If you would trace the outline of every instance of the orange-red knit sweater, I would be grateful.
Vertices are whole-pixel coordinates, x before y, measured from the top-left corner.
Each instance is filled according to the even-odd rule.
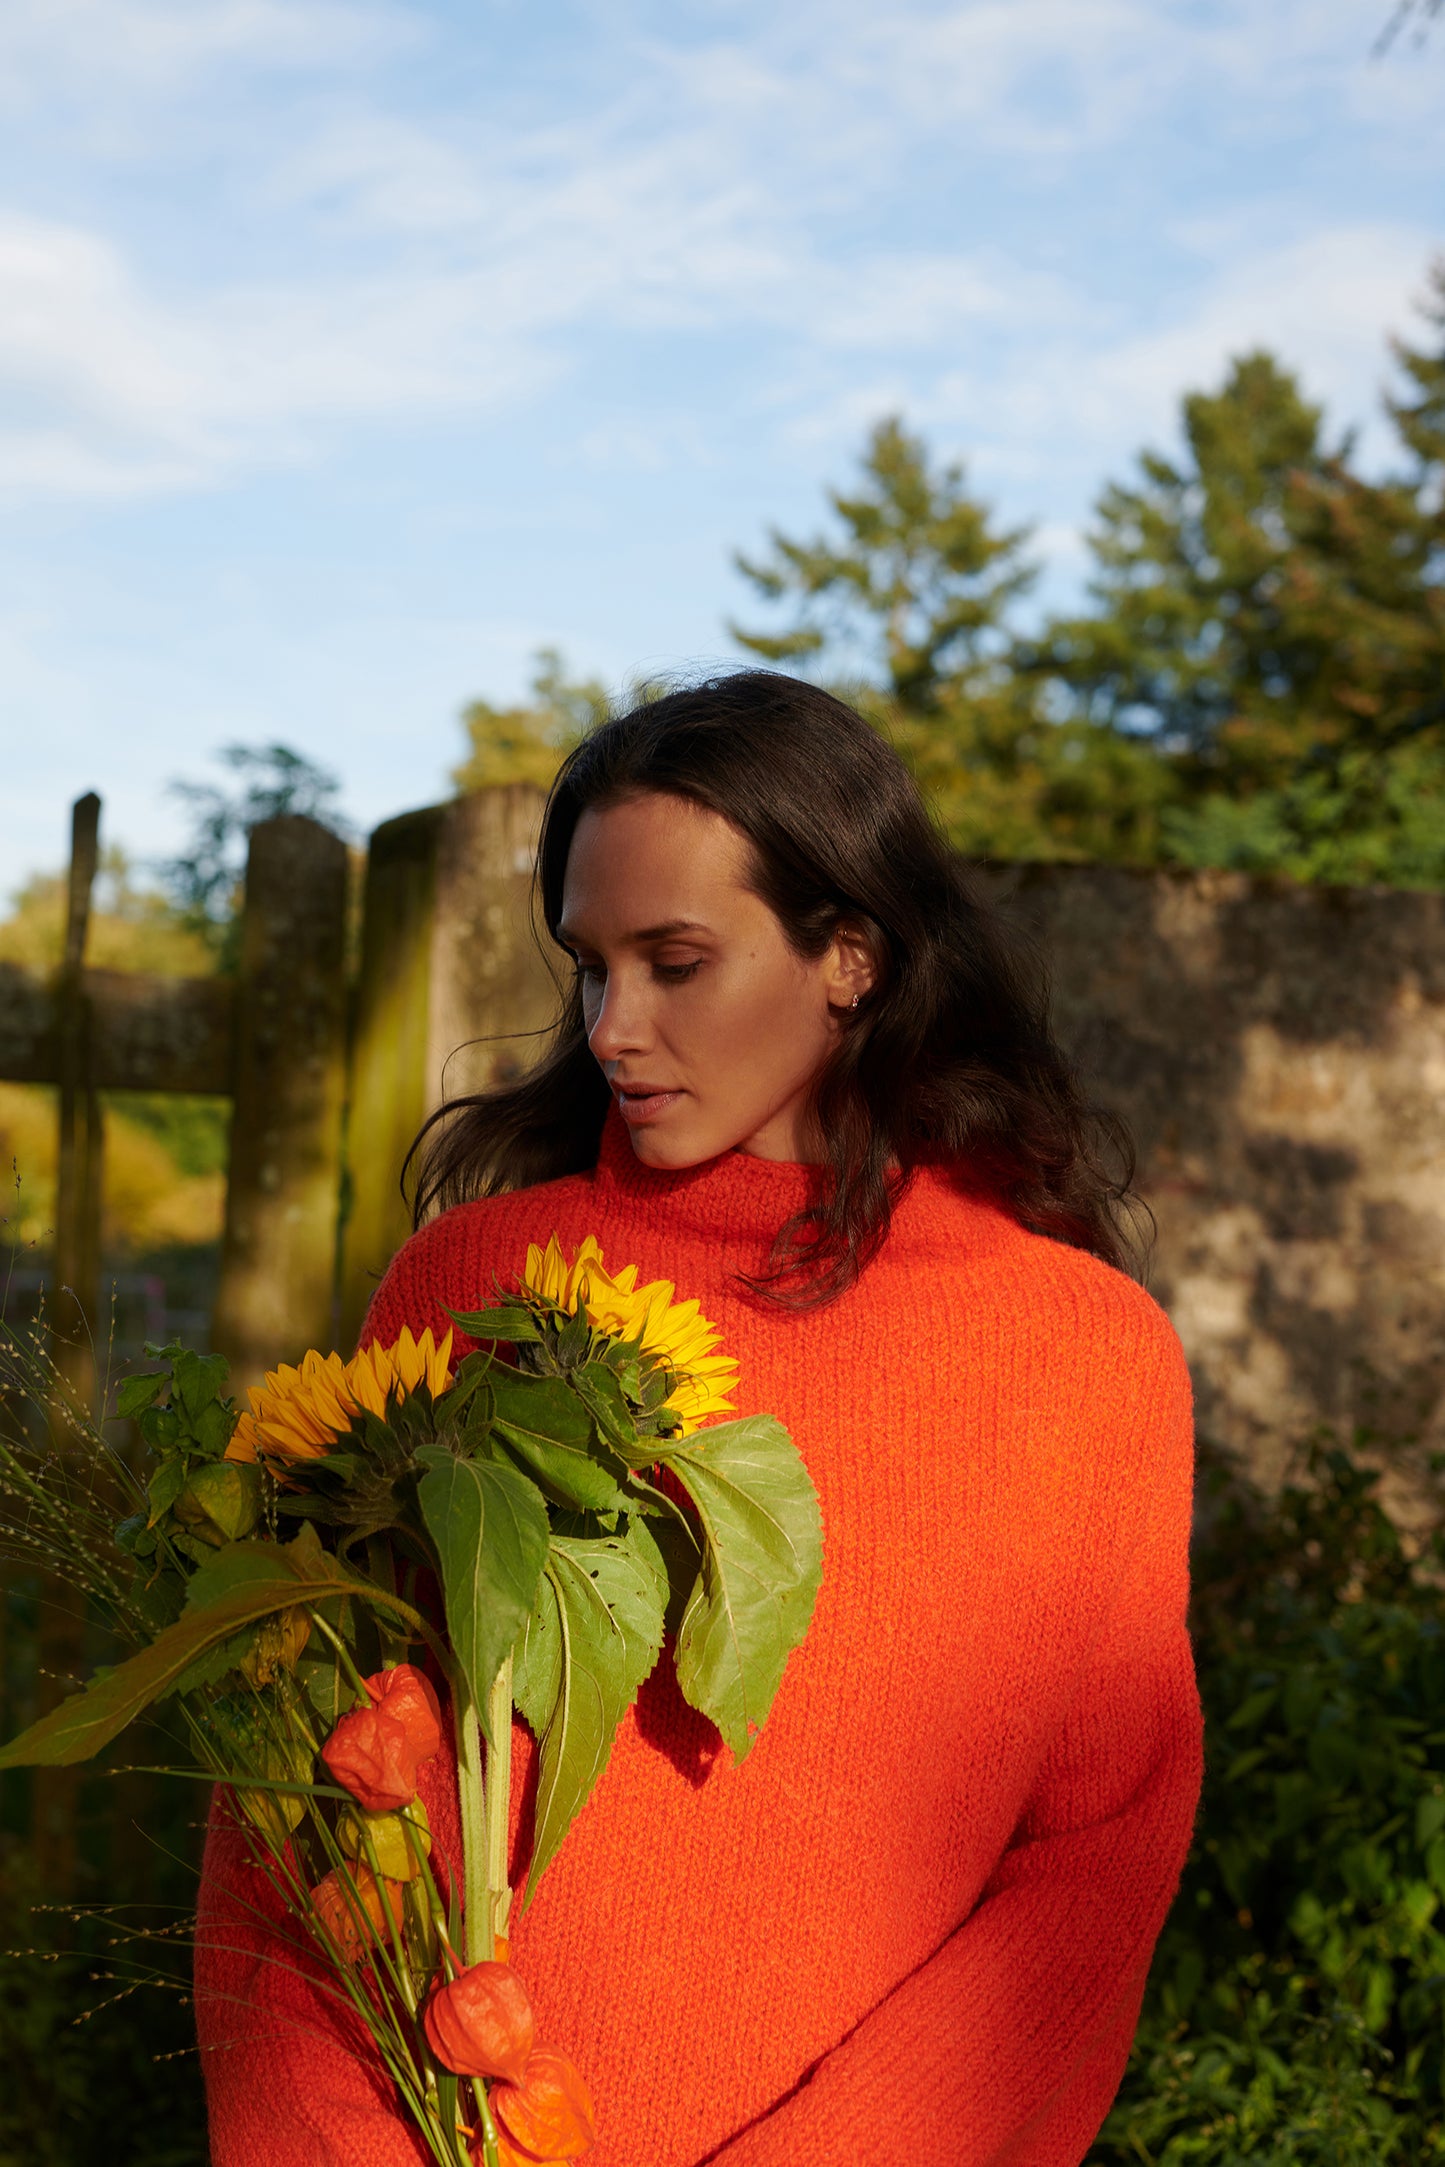
[[[571,2054],[594,2090],[601,2130],[591,2167],[1077,2167],[1107,2111],[1125,2062],[1147,1966],[1189,1842],[1200,1777],[1200,1717],[1184,1620],[1191,1479],[1190,1384],[1173,1329],[1137,1285],[1084,1254],[1026,1233],[1000,1210],[927,1169],[905,1191],[882,1251],[840,1301],[804,1316],[761,1305],[738,1286],[809,1191],[809,1169],[732,1154],[678,1174],[644,1169],[614,1119],[596,1171],[448,1212],[405,1244],[377,1292],[366,1335],[448,1326],[445,1308],[475,1307],[520,1270],[528,1241],[598,1235],[607,1259],[698,1297],[741,1364],[738,1412],[773,1411],[794,1434],[822,1499],[826,1565],[813,1627],[787,1671],[769,1722],[741,1767],[679,1698],[665,1657],[622,1726],[610,1766],[514,1931],[512,1953],[538,2008],[539,2036]],[[197,1996],[216,2167],[409,2167],[425,2155],[289,1956],[237,1837],[216,1829],[203,1894]],[[455,1807],[440,1756],[425,1794],[444,1852],[455,1849]],[[519,1729],[520,1798],[531,1745]]]

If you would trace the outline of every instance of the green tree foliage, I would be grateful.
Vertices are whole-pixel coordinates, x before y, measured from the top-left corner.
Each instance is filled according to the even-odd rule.
[[[1080,707],[1099,720],[1218,763],[1224,772],[1252,778],[1290,766],[1309,727],[1299,707],[1314,694],[1324,660],[1317,644],[1301,640],[1282,593],[1300,538],[1300,476],[1321,470],[1320,416],[1270,356],[1259,352],[1236,363],[1220,395],[1194,394],[1183,403],[1189,458],[1176,464],[1151,451],[1140,455],[1138,481],[1105,489],[1090,542],[1097,566],[1089,614],[1052,623],[1043,651]]]
[[[609,712],[607,690],[598,679],[571,680],[562,653],[554,647],[544,647],[535,655],[531,704],[501,709],[482,699],[472,702],[460,717],[470,750],[450,778],[461,793],[501,784],[524,782],[548,789],[566,752]]]
[[[136,867],[122,849],[113,845],[102,850],[88,933],[87,960],[92,967],[147,972],[164,976],[206,975],[214,965],[211,950],[164,892],[138,878]],[[68,883],[64,872],[35,875],[10,897],[10,914],[0,921],[0,960],[45,973],[59,967],[64,951]]]
[[[987,506],[969,492],[961,465],[931,466],[926,445],[893,417],[875,427],[863,454],[858,488],[829,492],[835,535],[797,543],[773,529],[768,562],[737,556],[737,565],[765,601],[787,606],[792,620],[775,632],[729,627],[741,646],[766,660],[813,668],[866,711],[907,757],[957,846],[978,855],[1148,860],[1158,853],[1160,810],[1170,794],[1169,778],[1149,751],[1084,719],[1058,724],[1049,717],[1041,688],[1012,668],[1009,612],[1035,582],[1036,569],[1025,557],[1026,529],[998,530]]]
[[[107,1255],[113,1260],[208,1244],[218,1237],[230,1119],[227,1101],[170,1094],[107,1094],[103,1230]],[[175,977],[205,976],[216,970],[216,945],[196,928],[169,896],[144,880],[123,851],[111,845],[102,852],[88,932],[86,962],[93,968]],[[6,1242],[48,1249],[54,1221],[56,1121],[51,1087],[0,1082],[0,1164],[12,1177],[12,1193],[0,1217]],[[0,960],[44,975],[58,969],[63,953],[67,903],[66,876],[37,873],[11,899],[10,914],[0,921]]]
[[[0,2067],[0,2167],[87,2167],[103,2152],[129,2167],[204,2167],[208,2159],[202,2079],[190,1998],[190,1930],[197,1842],[194,1801],[160,1795],[144,1834],[165,1901],[128,1904],[121,1909],[47,1904],[36,1884],[34,1860],[7,1830],[0,1829]],[[158,1733],[145,1742],[157,1751],[174,1750],[173,1741]],[[91,1814],[87,1836],[102,1818]]]
[[[1233,865],[1314,879],[1439,884],[1445,866],[1445,264],[1433,272],[1425,347],[1395,346],[1404,389],[1387,407],[1403,457],[1398,471],[1373,481],[1358,470],[1351,438],[1333,439],[1289,372],[1265,352],[1238,358],[1221,389],[1184,400],[1182,456],[1145,452],[1132,479],[1105,489],[1090,540],[1096,566],[1086,609],[1021,638],[1012,617],[1034,579],[1023,530],[999,530],[957,465],[932,467],[926,445],[892,418],[871,433],[856,490],[829,492],[832,534],[800,542],[774,531],[767,560],[736,559],[761,598],[787,612],[776,630],[731,629],[750,653],[817,673],[859,702],[892,736],[931,793],[953,841],[970,852],[1007,856]]]
[[[189,805],[191,833],[185,849],[157,867],[159,878],[187,925],[206,939],[224,969],[234,965],[237,916],[250,829],[267,820],[288,814],[304,815],[338,827],[336,804],[340,786],[338,779],[281,742],[264,746],[228,745],[217,758],[240,779],[232,790],[186,780],[172,781],[169,791]]]
[[[1206,1780],[1196,1842],[1158,1948],[1131,2066],[1090,2167],[1231,2167],[1246,2160],[1264,2167],[1375,2167],[1445,2160],[1445,1598],[1440,1539],[1413,1557],[1374,1497],[1375,1474],[1357,1457],[1323,1441],[1304,1454],[1296,1478],[1271,1502],[1235,1469],[1206,1461],[1194,1571],[1192,1622],[1206,1722]]]
[[[960,691],[986,695],[995,684],[1005,611],[1034,581],[1037,571],[1022,558],[1027,530],[995,532],[988,508],[968,494],[961,465],[932,470],[923,441],[908,434],[895,416],[874,428],[863,456],[861,486],[854,495],[830,490],[829,503],[843,531],[839,538],[799,543],[771,530],[772,560],[761,564],[739,553],[735,564],[767,600],[795,602],[795,622],[774,635],[729,626],[739,644],[771,662],[812,661],[823,655],[850,657],[866,682],[883,682],[904,714],[927,715]]]
[[[1135,481],[1105,490],[1091,542],[1097,567],[1088,613],[1055,622],[1018,663],[1053,680],[1072,712],[1151,744],[1173,769],[1182,795],[1163,820],[1165,854],[1191,862],[1279,868],[1306,878],[1435,882],[1445,878],[1445,524],[1441,513],[1443,356],[1396,346],[1410,389],[1388,408],[1408,458],[1405,471],[1375,482],[1357,473],[1350,439],[1327,443],[1320,412],[1269,354],[1238,359],[1220,392],[1184,401],[1185,458],[1143,454]],[[1428,317],[1445,330],[1445,270],[1436,269]]]

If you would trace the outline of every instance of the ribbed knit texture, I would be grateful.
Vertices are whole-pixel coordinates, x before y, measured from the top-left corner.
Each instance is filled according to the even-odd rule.
[[[810,1637],[791,1660],[769,1722],[741,1767],[681,1699],[665,1656],[622,1727],[610,1766],[514,1931],[513,1959],[534,1994],[541,2039],[572,2054],[595,2093],[601,2132],[592,2167],[1078,2167],[1108,2108],[1127,2057],[1146,1969],[1189,1842],[1200,1777],[1200,1716],[1184,1622],[1191,1487],[1190,1383],[1172,1327],[1138,1286],[1086,1255],[1036,1237],[935,1170],[914,1176],[880,1253],[851,1292],[820,1312],[784,1314],[741,1289],[814,1179],[807,1168],[730,1155],[675,1175],[641,1167],[614,1116],[595,1172],[447,1212],[405,1245],[376,1294],[365,1336],[448,1326],[445,1308],[477,1307],[521,1270],[528,1241],[598,1235],[607,1259],[698,1297],[742,1366],[738,1412],[771,1411],[790,1428],[821,1495],[824,1580]],[[198,1958],[198,2015],[210,2101],[214,2167],[408,2167],[425,2157],[291,1951],[242,1844],[219,1815],[208,1850]],[[444,1854],[456,1854],[455,1785],[439,1759],[423,1789]],[[514,1813],[518,1860],[525,1857],[534,1751],[518,1726]]]

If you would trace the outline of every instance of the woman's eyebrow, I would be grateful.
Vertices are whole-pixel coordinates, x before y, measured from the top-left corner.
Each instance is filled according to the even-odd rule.
[[[707,932],[711,930],[703,921],[679,918],[636,930],[624,936],[627,941],[638,944],[660,941],[671,936],[692,931]],[[563,921],[557,926],[557,935],[560,940],[570,945],[582,944],[580,935]]]

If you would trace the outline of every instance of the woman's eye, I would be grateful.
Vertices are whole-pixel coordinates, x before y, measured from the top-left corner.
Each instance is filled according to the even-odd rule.
[[[672,964],[655,961],[652,966],[654,976],[662,981],[674,983],[686,981],[700,968],[703,958],[684,963]],[[607,974],[605,966],[599,962],[574,958],[574,965],[580,982],[587,986],[599,986],[605,982]]]

